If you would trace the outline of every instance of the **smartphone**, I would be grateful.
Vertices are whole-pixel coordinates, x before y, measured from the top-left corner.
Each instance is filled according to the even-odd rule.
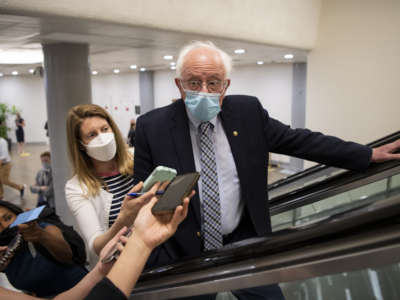
[[[10,242],[8,245],[8,247],[5,253],[0,259],[0,268],[2,268],[14,255],[14,254],[21,244],[22,240],[22,235],[18,233]]]
[[[110,249],[109,253],[102,259],[102,263],[108,263],[112,261],[117,259],[119,257],[120,253],[119,249],[118,251],[116,244],[114,247]],[[124,236],[129,237],[132,233],[132,229],[130,228],[128,228],[127,232],[126,232],[123,234]]]
[[[162,182],[169,181],[173,180],[176,176],[177,172],[175,169],[166,167],[164,166],[157,166],[149,176],[144,182],[141,192],[146,192],[150,190],[153,185],[157,182]]]
[[[18,214],[15,220],[10,226],[10,228],[12,228],[18,225],[30,222],[38,219],[41,213],[45,207],[45,205],[43,205],[41,206],[22,213]]]
[[[195,172],[176,176],[168,186],[163,194],[155,205],[153,206],[152,211],[153,214],[157,214],[174,211],[176,207],[182,204],[184,198],[190,195],[191,192],[200,177],[200,173]]]

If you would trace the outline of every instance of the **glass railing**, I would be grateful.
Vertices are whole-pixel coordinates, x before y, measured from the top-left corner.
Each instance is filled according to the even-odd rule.
[[[341,213],[384,199],[388,198],[394,195],[400,195],[400,174],[398,174],[347,191],[295,209],[289,210],[271,217],[272,230],[275,231],[281,230],[287,228],[294,228],[305,223],[316,222],[336,214]]]
[[[374,300],[395,300],[400,299],[400,265],[397,263],[391,265],[375,268],[368,268],[358,271],[337,273],[305,280],[283,283],[280,286],[285,296],[286,300]]]

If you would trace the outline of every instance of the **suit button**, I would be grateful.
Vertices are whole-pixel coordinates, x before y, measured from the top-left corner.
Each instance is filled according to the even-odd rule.
[[[199,238],[201,237],[201,233],[199,231],[196,233]]]

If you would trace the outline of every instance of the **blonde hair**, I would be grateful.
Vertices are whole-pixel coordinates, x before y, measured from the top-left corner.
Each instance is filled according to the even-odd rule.
[[[117,148],[115,159],[120,173],[124,175],[133,175],[133,158],[131,154],[128,150],[128,147],[123,138],[118,127],[108,113],[100,106],[93,104],[83,104],[72,107],[68,113],[66,124],[68,145],[70,159],[72,163],[74,175],[76,174],[80,183],[86,185],[88,196],[94,196],[98,195],[104,183],[102,179],[95,174],[94,167],[91,159],[87,154],[81,143],[80,129],[83,122],[86,118],[95,117],[99,117],[105,119],[111,127],[115,137]]]

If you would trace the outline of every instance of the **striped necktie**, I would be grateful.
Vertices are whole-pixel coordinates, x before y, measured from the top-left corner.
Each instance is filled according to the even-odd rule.
[[[202,191],[202,204],[204,224],[203,232],[204,244],[204,249],[207,250],[217,249],[223,246],[221,219],[221,212],[219,194],[217,171],[216,161],[212,136],[213,125],[209,122],[204,122],[199,125],[201,156],[201,169]]]

